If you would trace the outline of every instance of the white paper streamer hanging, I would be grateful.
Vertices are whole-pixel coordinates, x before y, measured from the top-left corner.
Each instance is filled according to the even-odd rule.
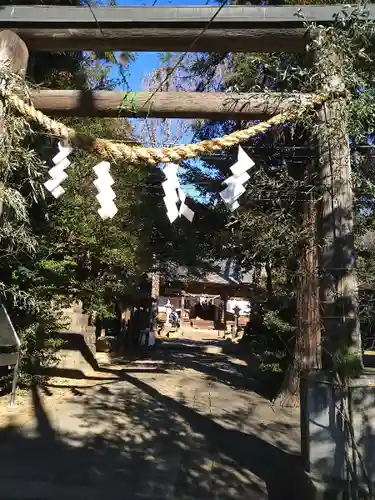
[[[227,186],[224,190],[220,192],[220,196],[229,210],[233,211],[240,206],[238,201],[237,201],[240,196],[245,193],[246,189],[243,185],[251,178],[247,172],[247,171],[254,166],[254,162],[239,145],[237,161],[230,169],[233,175],[231,176],[223,182]]]
[[[185,203],[186,199],[186,195],[182,189],[178,187],[178,192],[181,204],[179,210],[179,216],[181,217],[182,215],[191,222],[192,222],[194,215],[194,211],[189,208]]]
[[[111,187],[114,183],[114,180],[110,174],[110,162],[103,161],[96,165],[93,169],[98,178],[93,182],[98,191],[96,197],[101,206],[98,210],[99,215],[103,220],[114,217],[118,210],[114,202],[116,195]]]
[[[55,166],[51,168],[48,172],[51,178],[51,179],[44,183],[45,188],[53,195],[56,199],[60,197],[65,191],[61,184],[63,182],[67,179],[68,176],[65,170],[70,164],[68,157],[72,150],[68,143],[59,142],[58,144],[59,152],[52,160]]]
[[[166,179],[162,184],[165,195],[163,199],[167,210],[167,216],[172,224],[178,217],[184,216],[191,223],[195,214],[186,204],[186,195],[180,185],[177,174],[179,166],[175,164],[168,163],[163,170]],[[181,206],[178,206],[179,202]]]

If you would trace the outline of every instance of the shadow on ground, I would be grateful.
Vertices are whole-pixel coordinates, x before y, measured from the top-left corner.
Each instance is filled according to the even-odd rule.
[[[192,369],[205,375],[208,379],[219,382],[240,390],[250,390],[270,400],[274,398],[280,386],[280,380],[278,376],[259,370],[259,364],[252,355],[248,353],[243,346],[234,344],[230,341],[224,339],[218,340],[209,339],[200,341],[179,338],[163,340],[162,348],[157,349],[150,354],[149,358],[155,361],[161,361],[167,364],[169,369],[176,368],[180,369],[187,368]],[[212,347],[219,349],[212,351]]]
[[[108,380],[99,386],[85,390],[81,396],[66,404],[64,411],[56,409],[52,420],[43,405],[38,388],[34,387],[32,394],[36,428],[5,428],[0,431],[0,442],[3,460],[0,470],[1,492],[0,497],[8,500],[37,500],[83,499],[138,500],[142,499],[185,500],[207,499],[228,500],[246,499],[253,500],[310,500],[312,489],[298,457],[284,451],[261,438],[260,428],[249,429],[251,412],[231,411],[229,400],[225,419],[218,419],[213,411],[203,412],[189,405],[184,395],[189,393],[188,388],[181,396],[171,397],[161,392],[150,384],[124,369],[114,371],[115,380]],[[281,423],[271,431],[275,434],[287,431]],[[187,361],[176,357],[174,368],[186,365]],[[210,362],[201,364],[210,368]],[[166,354],[154,353],[155,357]],[[222,371],[214,365],[212,369]]]

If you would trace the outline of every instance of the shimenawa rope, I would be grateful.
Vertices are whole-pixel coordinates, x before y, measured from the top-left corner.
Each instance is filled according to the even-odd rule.
[[[137,146],[131,146],[105,139],[96,138],[81,134],[59,122],[48,117],[32,105],[28,104],[15,94],[0,88],[0,93],[13,108],[23,115],[30,121],[36,122],[52,135],[69,140],[71,144],[97,154],[103,158],[112,159],[131,164],[147,164],[156,165],[161,162],[172,162],[177,163],[182,160],[210,154],[245,142],[251,137],[266,131],[272,127],[298,118],[306,111],[322,104],[329,99],[329,95],[318,95],[315,99],[305,103],[301,103],[292,110],[276,115],[268,120],[252,126],[246,129],[233,132],[222,137],[202,141],[198,143],[164,148],[152,148]]]

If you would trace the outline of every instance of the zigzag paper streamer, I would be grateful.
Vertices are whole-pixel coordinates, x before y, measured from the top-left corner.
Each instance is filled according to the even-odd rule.
[[[186,195],[180,185],[177,174],[179,166],[175,164],[168,163],[163,170],[166,179],[162,184],[165,195],[163,200],[167,210],[167,216],[172,224],[178,217],[184,216],[191,223],[195,214],[186,204]]]
[[[55,166],[51,168],[48,172],[51,178],[51,179],[45,182],[44,185],[45,187],[56,199],[60,197],[65,191],[61,184],[63,182],[69,177],[65,171],[65,170],[70,164],[68,157],[72,150],[71,146],[67,143],[59,142],[58,144],[59,152],[52,160]]]
[[[114,183],[114,180],[110,174],[110,162],[103,161],[96,165],[93,169],[98,178],[93,182],[98,191],[96,197],[100,205],[98,212],[100,216],[103,220],[114,217],[118,210],[114,202],[116,195],[111,187]]]
[[[233,175],[228,178],[223,182],[227,187],[222,191],[220,193],[221,198],[229,210],[232,211],[240,207],[238,200],[239,197],[247,191],[244,185],[250,178],[250,175],[246,172],[256,164],[253,161],[239,145],[238,152],[238,156],[237,161],[230,169]]]

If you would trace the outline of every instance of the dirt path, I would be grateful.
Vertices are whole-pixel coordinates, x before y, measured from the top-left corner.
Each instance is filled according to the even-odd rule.
[[[305,499],[308,495],[297,493],[305,479],[298,457],[299,441],[298,411],[273,410],[268,401],[258,394],[259,384],[250,376],[249,369],[244,361],[221,352],[221,344],[213,336],[210,340],[186,339],[171,339],[154,352],[151,359],[106,368],[106,372],[92,375],[82,384],[72,383],[70,389],[53,381],[52,391],[61,391],[61,397],[43,398],[39,391],[34,391],[31,397],[31,411],[24,405],[27,418],[22,421],[19,410],[14,412],[18,419],[8,419],[0,431],[2,465],[0,469],[1,499],[14,500],[94,500],[99,499],[120,500],[177,500],[216,499],[220,500]]]

